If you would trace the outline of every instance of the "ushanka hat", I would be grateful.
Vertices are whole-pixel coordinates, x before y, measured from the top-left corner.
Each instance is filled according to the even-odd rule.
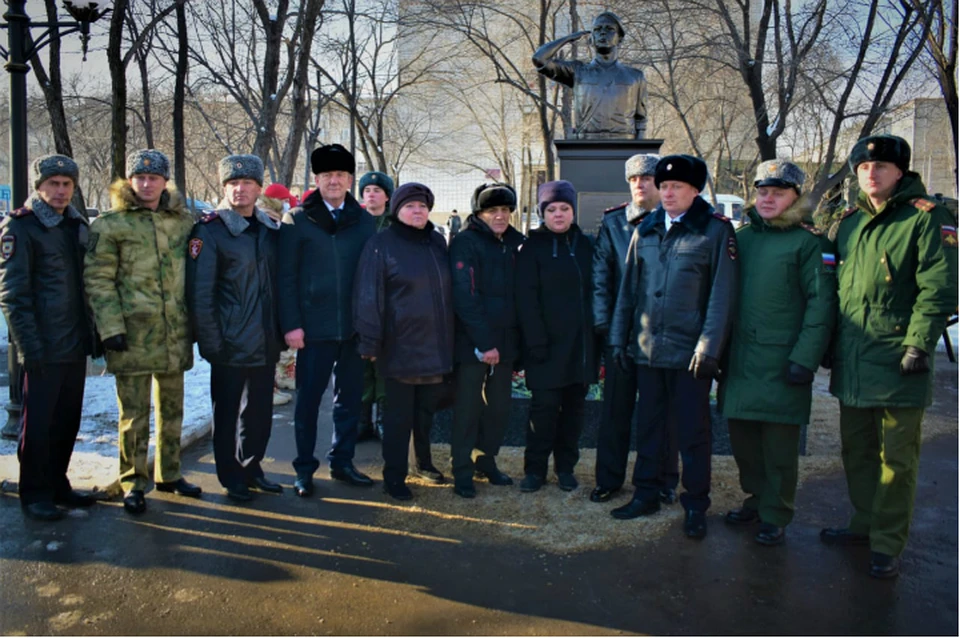
[[[37,158],[33,162],[31,168],[31,175],[35,190],[39,187],[45,180],[55,176],[62,176],[71,178],[76,185],[79,177],[79,168],[75,161],[71,158],[64,155],[52,154]]]
[[[264,174],[264,166],[262,161],[258,156],[250,154],[238,154],[224,157],[220,162],[218,168],[221,185],[229,181],[239,179],[252,179],[262,186]]]
[[[497,182],[482,184],[476,188],[471,199],[471,210],[475,215],[486,209],[498,206],[506,206],[512,211],[516,210],[517,198],[515,190],[509,185]]]
[[[759,188],[763,186],[786,187],[794,188],[799,194],[805,181],[805,173],[799,166],[787,160],[775,159],[763,162],[757,167],[755,177],[754,186]]]
[[[366,187],[372,185],[381,188],[385,193],[389,200],[392,196],[395,188],[394,181],[387,175],[379,171],[371,171],[366,173],[360,178],[359,185],[359,191],[361,195]]]
[[[866,137],[858,141],[851,152],[849,163],[851,170],[855,172],[859,164],[869,161],[879,161],[890,162],[896,165],[901,171],[905,172],[909,170],[911,155],[911,149],[906,140],[897,136],[884,134]]]
[[[657,164],[661,158],[658,154],[637,154],[629,158],[625,163],[625,178],[628,182],[632,177],[639,176],[654,176]]]
[[[166,155],[155,149],[140,149],[129,154],[126,160],[126,175],[128,179],[139,174],[153,174],[158,175],[168,180],[170,176],[170,162]]]
[[[311,155],[311,166],[314,174],[319,174],[324,172],[343,171],[353,175],[356,170],[356,166],[354,157],[346,148],[339,144],[332,144],[322,146],[314,150]]]
[[[667,155],[660,159],[655,170],[655,185],[659,189],[663,181],[678,181],[690,184],[699,191],[703,191],[707,178],[707,167],[704,161],[694,156],[683,154]]]

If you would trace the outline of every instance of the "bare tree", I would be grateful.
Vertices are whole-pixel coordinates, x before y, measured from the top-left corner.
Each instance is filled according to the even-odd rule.
[[[957,74],[958,24],[958,0],[930,0],[926,2],[912,0],[913,8],[927,24],[928,31],[926,41],[926,47],[932,67],[932,73],[938,82],[950,120],[953,135],[954,163],[954,176],[958,176],[958,148],[960,148],[960,132],[958,132],[958,95]],[[925,4],[930,8],[925,10]]]

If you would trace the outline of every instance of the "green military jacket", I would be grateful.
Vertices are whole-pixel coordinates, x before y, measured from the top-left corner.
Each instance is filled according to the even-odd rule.
[[[739,279],[740,295],[718,394],[719,407],[727,418],[794,424],[800,425],[809,423],[812,385],[788,385],[785,373],[791,361],[816,372],[828,347],[834,327],[837,307],[837,285],[833,254],[828,240],[804,221],[810,212],[805,200],[801,199],[777,218],[765,222],[752,206],[745,212],[749,222],[738,229],[736,235],[741,265]]]
[[[936,347],[948,317],[957,309],[957,242],[955,221],[946,209],[926,197],[926,189],[917,173],[906,172],[892,197],[876,211],[862,192],[856,206],[848,210],[830,231],[835,238],[839,287],[839,322],[835,344],[830,390],[843,404],[854,407],[926,407],[932,402],[932,372],[906,376],[900,375],[899,364],[906,346],[914,346],[928,353],[932,367]]]
[[[129,348],[126,352],[106,352],[107,370],[115,374],[181,373],[193,366],[193,350],[185,294],[187,244],[195,218],[184,209],[182,198],[170,188],[163,195],[156,212],[140,206],[128,182],[118,180],[111,188],[111,209],[92,221],[85,263],[84,281],[101,339],[124,334]]]

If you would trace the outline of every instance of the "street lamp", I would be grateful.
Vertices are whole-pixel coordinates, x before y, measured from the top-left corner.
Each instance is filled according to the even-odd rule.
[[[6,23],[0,23],[0,28],[7,29],[8,43],[6,48],[0,46],[0,56],[6,60],[5,68],[10,75],[10,102],[9,106],[10,124],[10,176],[12,191],[12,206],[20,206],[25,202],[28,195],[27,122],[27,104],[26,75],[30,69],[27,62],[52,40],[76,32],[80,34],[84,59],[86,58],[90,24],[110,12],[108,0],[64,0],[64,7],[77,22],[33,22],[25,11],[26,0],[5,0],[7,10],[3,17]],[[10,402],[5,406],[10,416],[1,433],[8,438],[17,436],[22,394],[22,371],[16,361],[16,349],[13,343],[8,344],[8,366],[10,390]],[[35,40],[31,36],[31,30],[35,27],[46,29]]]

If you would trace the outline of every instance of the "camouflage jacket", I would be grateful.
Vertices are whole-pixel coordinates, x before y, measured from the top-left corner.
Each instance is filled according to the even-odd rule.
[[[87,291],[100,336],[104,340],[120,334],[126,334],[128,350],[124,352],[107,352],[107,368],[113,374],[141,374],[182,372],[193,366],[192,340],[185,296],[187,244],[194,222],[193,216],[184,208],[182,198],[171,187],[162,195],[158,209],[153,211],[140,206],[128,182],[119,180],[111,186],[111,210],[104,213],[91,224],[84,276]]]

